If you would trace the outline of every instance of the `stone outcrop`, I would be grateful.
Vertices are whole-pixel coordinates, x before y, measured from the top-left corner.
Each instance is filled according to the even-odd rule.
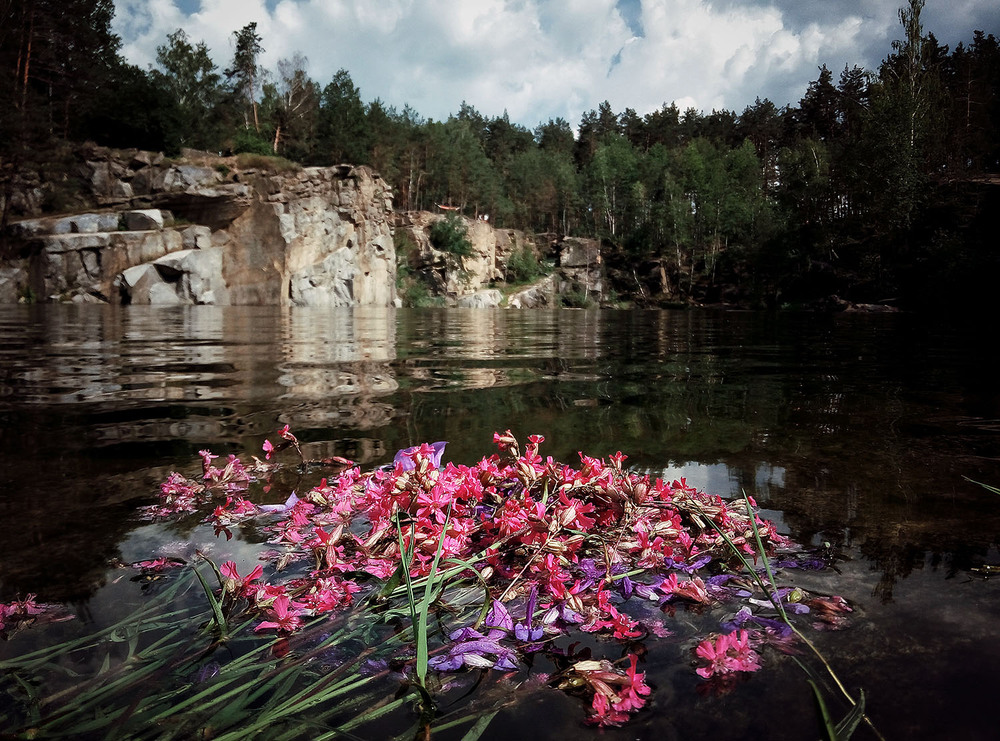
[[[463,296],[457,299],[456,303],[456,307],[461,308],[495,308],[500,306],[503,301],[503,296],[502,292],[496,289],[484,289],[468,295]]]
[[[558,275],[550,275],[530,286],[511,294],[508,298],[507,305],[510,308],[532,309],[537,308],[551,308],[559,306],[558,289]]]
[[[7,237],[17,245],[18,259],[8,261],[0,274],[0,301],[8,302],[29,296],[37,300],[101,301],[150,304],[282,304],[335,306],[394,305],[396,261],[391,222],[392,196],[388,185],[367,167],[298,168],[286,166],[279,172],[256,168],[239,169],[236,158],[207,158],[177,163],[151,153],[93,148],[84,152],[77,174],[90,192],[90,202],[101,208],[66,216],[24,219],[11,225]]]
[[[401,305],[396,293],[397,256],[407,272],[403,282],[417,280],[424,295],[449,306],[529,308],[590,305],[604,299],[606,279],[599,241],[570,238],[557,241],[550,235],[536,239],[515,230],[494,228],[487,220],[462,218],[472,252],[462,257],[436,248],[430,240],[431,227],[445,216],[426,212],[393,213],[391,189],[368,167],[304,168],[266,157],[223,158],[188,150],[179,162],[154,153],[89,147],[81,150],[75,171],[76,201],[90,206],[76,213],[22,219],[10,225],[6,234],[8,259],[0,267],[0,302],[27,300],[181,305],[186,304],[257,305],[287,304],[333,307]],[[499,289],[537,262],[549,265],[550,274],[506,297]],[[36,183],[19,201],[21,210],[35,210],[50,185]]]
[[[599,301],[603,298],[605,291],[605,271],[598,240],[566,237],[559,245],[559,274],[560,280],[556,291],[562,295],[572,295],[584,301],[594,300]]]
[[[516,250],[529,249],[538,257],[538,250],[534,241],[522,232],[511,229],[496,229],[486,220],[462,218],[467,238],[472,246],[471,255],[459,257],[435,248],[429,236],[432,226],[445,216],[426,212],[406,212],[396,216],[395,229],[403,232],[402,243],[410,245],[407,254],[400,256],[400,260],[405,260],[410,270],[419,275],[435,295],[443,296],[456,305],[464,299],[480,293],[492,283],[505,281],[507,261]],[[477,303],[484,301],[481,297],[470,301]]]
[[[430,239],[431,227],[446,216],[424,212],[409,212],[396,216],[397,244],[405,245],[406,253],[399,256],[411,274],[419,277],[433,295],[439,297],[449,306],[470,307],[545,308],[567,305],[578,306],[597,304],[605,298],[607,278],[598,240],[574,238],[535,240],[516,230],[496,229],[483,220],[463,218],[468,240],[472,245],[472,255],[461,257],[436,249]],[[506,283],[512,256],[528,253],[536,260],[557,264],[552,273],[508,295],[506,299],[492,285]]]

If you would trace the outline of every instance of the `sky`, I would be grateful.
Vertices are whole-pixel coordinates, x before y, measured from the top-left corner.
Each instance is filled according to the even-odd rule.
[[[838,77],[846,65],[876,70],[902,32],[896,13],[905,0],[115,0],[114,31],[122,38],[122,55],[144,69],[155,65],[156,47],[166,43],[167,34],[182,27],[193,42],[204,41],[221,71],[233,59],[233,32],[254,21],[265,51],[260,64],[274,71],[279,60],[304,55],[310,76],[324,87],[340,68],[348,70],[365,103],[377,99],[400,110],[407,104],[425,118],[444,120],[466,102],[488,118],[508,113],[511,121],[530,128],[560,116],[576,128],[583,114],[607,100],[617,114],[629,107],[642,116],[674,101],[682,111],[690,107],[706,113],[724,108],[740,113],[759,96],[780,106],[797,104],[823,63]],[[972,41],[974,29],[1000,36],[1000,3],[996,0],[928,0],[922,14],[924,29],[950,48]]]

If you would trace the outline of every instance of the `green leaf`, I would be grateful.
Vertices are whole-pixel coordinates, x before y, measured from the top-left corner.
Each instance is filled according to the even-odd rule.
[[[836,728],[830,715],[821,692],[818,686],[812,679],[808,679],[807,682],[813,690],[819,709],[828,741],[840,741]]]
[[[480,716],[472,726],[463,736],[461,741],[477,741],[485,731],[488,726],[500,710],[484,715]]]
[[[836,729],[838,738],[845,740],[850,738],[857,728],[861,721],[865,719],[865,698],[863,690],[858,689],[858,701],[845,718],[838,723]]]
[[[203,576],[196,566],[191,566],[202,587],[212,609],[214,621],[222,637],[226,638],[229,632],[227,622],[222,610],[221,604]],[[215,568],[215,564],[210,561],[209,562]],[[215,569],[217,574],[219,570]]]

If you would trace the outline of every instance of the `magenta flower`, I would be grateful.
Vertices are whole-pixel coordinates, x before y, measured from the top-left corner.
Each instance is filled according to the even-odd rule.
[[[146,571],[160,572],[166,569],[178,567],[184,564],[180,561],[172,558],[163,557],[155,559],[137,562],[131,565],[136,568]]]
[[[222,473],[220,471],[211,465],[211,461],[219,457],[213,454],[208,449],[204,449],[198,451],[202,459],[203,469],[203,478],[206,480],[212,480]]]
[[[235,561],[227,561],[220,566],[220,573],[226,578],[223,587],[224,592],[229,593],[237,594],[243,597],[250,597],[257,592],[257,587],[250,584],[262,576],[263,571],[262,566],[258,564],[247,576],[243,577],[239,575]]]
[[[261,622],[255,629],[255,633],[272,628],[284,633],[291,633],[298,629],[302,622],[300,617],[304,612],[297,603],[292,602],[287,595],[277,596],[266,614],[274,620]]]
[[[645,674],[637,671],[637,655],[629,653],[630,666],[626,673],[629,682],[619,693],[621,700],[613,705],[616,710],[628,712],[633,712],[643,707],[646,702],[644,698],[651,693],[651,689],[644,681]]]
[[[733,633],[718,635],[714,640],[710,637],[701,642],[696,649],[697,656],[709,662],[708,666],[697,669],[696,673],[706,679],[716,675],[721,675],[738,671],[752,672],[760,668],[758,655],[750,648],[748,631],[739,630]]]

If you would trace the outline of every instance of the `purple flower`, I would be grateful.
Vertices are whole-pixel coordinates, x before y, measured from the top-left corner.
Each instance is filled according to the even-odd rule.
[[[540,640],[544,636],[544,631],[542,627],[532,627],[534,613],[537,601],[537,585],[532,587],[527,601],[525,619],[524,623],[519,623],[514,626],[514,633],[516,638],[523,642],[532,642]],[[529,647],[528,650],[532,650],[538,647]]]
[[[584,576],[591,580],[595,580],[602,579],[605,575],[605,570],[598,567],[595,560],[591,558],[580,559],[579,567]]]
[[[561,619],[564,623],[573,624],[582,624],[584,620],[583,616],[578,613],[567,606],[565,602],[561,602],[552,606],[543,616],[542,621],[543,625],[550,625]]]
[[[507,609],[502,602],[493,599],[493,605],[486,617],[483,624],[489,627],[494,627],[509,632],[514,630],[514,625],[513,620]]]
[[[533,642],[538,641],[544,636],[544,630],[540,627],[535,628],[519,623],[514,626],[514,634],[517,639],[524,642]]]
[[[493,638],[482,637],[478,639],[468,640],[454,644],[446,654],[429,658],[428,665],[432,668],[439,671],[454,671],[464,666],[471,668],[491,668],[506,671],[515,670],[517,666],[517,655],[513,650],[500,644],[497,637]]]
[[[676,569],[688,574],[692,574],[703,566],[707,565],[711,560],[711,556],[705,555],[698,558],[690,564],[686,564],[682,561],[676,561],[670,557],[664,558],[664,567]]]
[[[746,623],[752,623],[768,631],[776,634],[783,639],[793,634],[791,628],[785,623],[781,621],[753,615],[748,607],[742,607],[730,621],[721,622],[721,628],[727,633],[731,633],[739,628],[743,627]]]
[[[299,499],[294,491],[293,491],[284,504],[279,504],[259,505],[258,510],[263,513],[285,513],[291,510],[298,503]]]
[[[644,600],[654,601],[658,601],[661,595],[655,587],[650,585],[639,583],[634,583],[634,589],[635,593]]]
[[[429,460],[432,468],[439,468],[441,464],[441,458],[447,443],[446,441],[440,441],[428,445],[424,444],[400,450],[395,454],[393,463],[401,466],[403,471],[412,470],[416,467],[415,458],[417,453],[426,447],[430,448]]]
[[[619,579],[620,587],[624,599],[628,600],[633,592],[634,584],[628,576],[624,576]]]
[[[464,628],[458,629],[449,634],[449,639],[456,642],[482,639],[487,637],[472,627],[466,627]]]

